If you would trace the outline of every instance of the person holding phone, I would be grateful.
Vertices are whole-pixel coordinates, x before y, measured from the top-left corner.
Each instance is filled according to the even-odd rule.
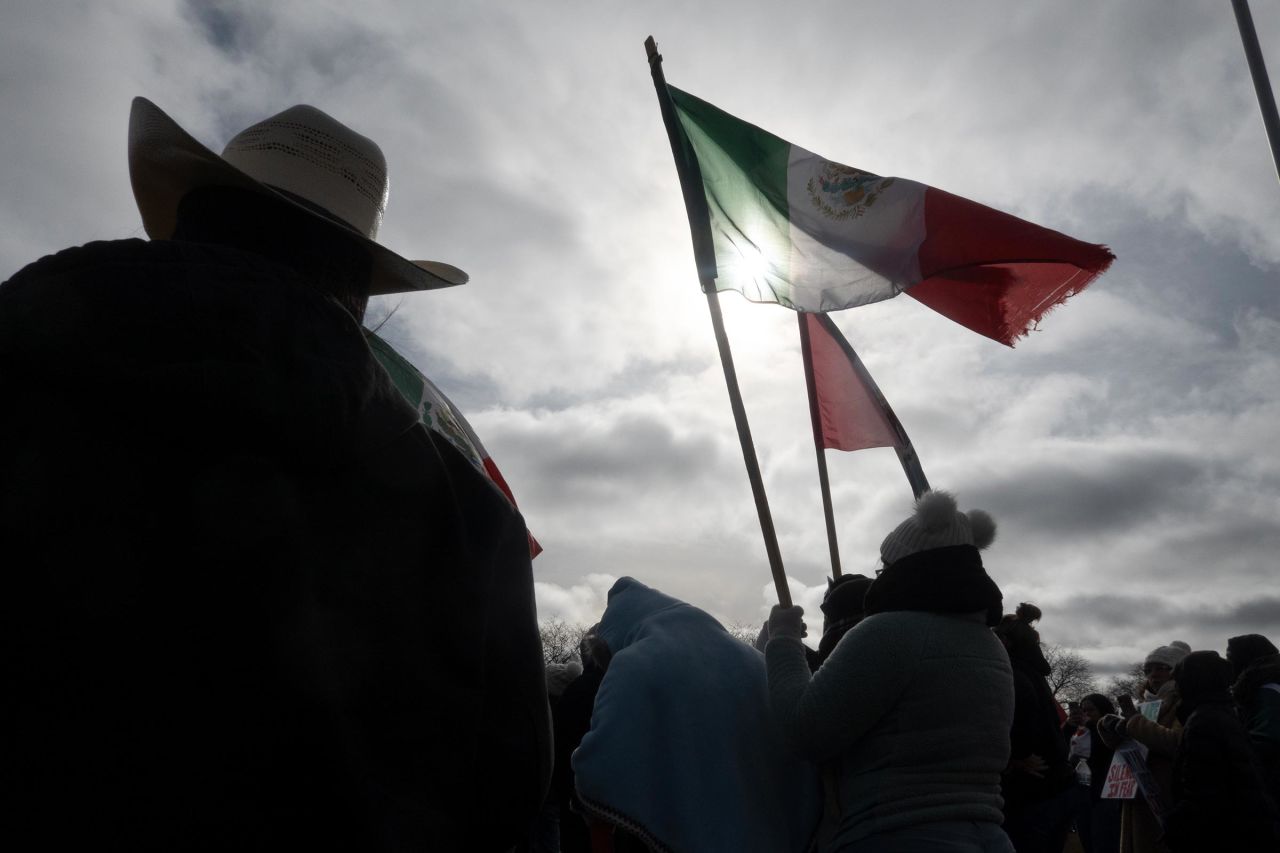
[[[1102,799],[1102,792],[1115,751],[1102,741],[1097,731],[1098,724],[1104,717],[1115,713],[1115,707],[1105,695],[1089,694],[1075,704],[1080,727],[1072,739],[1071,765],[1077,768],[1077,779],[1088,789],[1088,797],[1082,801],[1075,817],[1076,827],[1085,853],[1118,853],[1120,835],[1121,801]]]
[[[1141,685],[1143,702],[1161,702],[1154,721],[1136,711],[1124,717],[1109,715],[1098,724],[1101,738],[1110,748],[1115,748],[1127,737],[1132,738],[1148,748],[1147,764],[1158,788],[1166,796],[1171,787],[1173,758],[1177,750],[1182,730],[1176,715],[1180,699],[1177,683],[1173,676],[1174,669],[1190,652],[1189,645],[1181,641],[1174,641],[1168,645],[1159,647],[1148,654],[1143,664],[1144,680]],[[1162,831],[1161,824],[1142,795],[1124,802],[1121,813],[1121,838],[1122,850],[1138,853],[1166,853],[1169,848],[1161,841]]]

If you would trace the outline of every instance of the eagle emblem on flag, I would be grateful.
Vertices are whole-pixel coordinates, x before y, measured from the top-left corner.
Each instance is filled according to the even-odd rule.
[[[842,220],[861,217],[896,180],[892,177],[886,178],[851,167],[830,161],[822,161],[822,167],[806,184],[810,199],[823,215],[835,220]]]

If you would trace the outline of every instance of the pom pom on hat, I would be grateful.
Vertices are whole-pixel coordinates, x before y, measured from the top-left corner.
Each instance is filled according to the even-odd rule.
[[[916,502],[914,514],[888,535],[881,545],[881,559],[886,567],[903,558],[919,552],[956,545],[970,545],[980,549],[986,548],[994,541],[996,530],[995,522],[989,514],[980,510],[972,510],[967,513],[958,511],[956,499],[951,493],[943,491],[930,491],[921,496]]]
[[[981,550],[990,546],[994,542],[996,531],[996,525],[994,519],[986,512],[982,510],[970,510],[967,514],[969,521],[974,546]]]

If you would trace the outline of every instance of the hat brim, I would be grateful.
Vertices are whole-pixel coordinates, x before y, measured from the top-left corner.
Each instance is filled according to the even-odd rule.
[[[466,284],[470,277],[463,271],[444,262],[407,259],[337,220],[324,216],[236,168],[196,140],[147,98],[134,97],[130,114],[128,155],[131,183],[145,231],[153,239],[170,239],[176,230],[178,206],[184,196],[195,189],[214,186],[240,188],[279,199],[343,232],[365,246],[372,258],[371,295],[429,290]]]

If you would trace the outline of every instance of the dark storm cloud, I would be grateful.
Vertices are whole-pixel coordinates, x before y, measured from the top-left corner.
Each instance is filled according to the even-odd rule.
[[[233,59],[241,56],[253,39],[253,29],[242,15],[240,3],[217,0],[186,0],[182,6],[183,14],[193,21],[208,42]]]
[[[1045,614],[1041,633],[1056,642],[1081,648],[1096,665],[1114,672],[1122,670],[1154,647],[1180,638],[1196,649],[1224,649],[1227,638],[1244,633],[1262,633],[1276,641],[1280,636],[1280,597],[1273,594],[1241,597],[1240,589],[1230,591],[1231,601],[1215,601],[1210,597],[1215,591],[1211,578],[1207,578],[1204,594],[1179,597],[1167,595],[1158,584],[1151,584],[1149,591],[1143,594],[1112,592],[1068,596],[1064,599],[1039,601]]]
[[[1101,446],[1099,452],[1068,460],[1030,460],[1015,471],[967,490],[974,505],[990,507],[1002,520],[1039,529],[1051,537],[1117,531],[1147,523],[1171,511],[1185,509],[1193,499],[1188,489],[1204,476],[1203,463],[1187,455],[1161,451],[1106,452]]]
[[[529,502],[544,506],[547,502],[558,504],[587,502],[653,487],[663,489],[695,478],[718,461],[717,445],[703,435],[681,432],[656,413],[652,415],[628,414],[586,430],[548,428],[518,436],[508,428],[493,429],[494,441],[521,458],[521,482],[530,494]]]
[[[1168,623],[1174,612],[1170,604],[1158,595],[1137,595],[1109,592],[1105,594],[1088,594],[1071,596],[1055,602],[1040,602],[1045,613],[1047,622],[1071,624],[1079,629],[1109,628],[1120,624],[1142,630],[1152,629]]]
[[[1176,561],[1159,567],[1165,574],[1185,581],[1203,579],[1207,592],[1213,592],[1215,583],[1226,580],[1251,584],[1275,580],[1277,573],[1276,554],[1280,553],[1280,518],[1260,516],[1251,518],[1225,519],[1209,528],[1190,531],[1174,531],[1171,535],[1171,553]]]
[[[1280,596],[1272,595],[1260,595],[1259,597],[1230,606],[1224,609],[1195,612],[1190,617],[1193,624],[1218,631],[1228,631],[1234,634],[1261,632],[1269,634],[1274,639],[1280,639]]]

